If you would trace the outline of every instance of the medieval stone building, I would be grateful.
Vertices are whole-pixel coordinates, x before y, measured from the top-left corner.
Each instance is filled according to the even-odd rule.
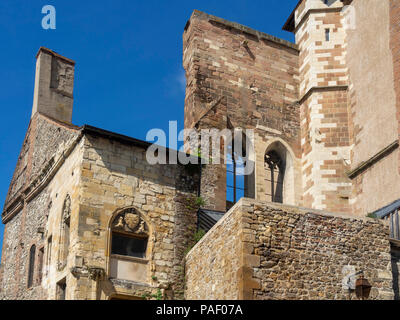
[[[237,150],[230,149],[233,163],[196,165],[172,164],[149,164],[145,158],[149,143],[86,125],[79,127],[72,124],[74,62],[42,47],[37,56],[35,88],[32,116],[1,216],[5,227],[0,274],[0,298],[9,299],[302,299],[375,299],[398,299],[400,164],[399,136],[400,124],[400,5],[398,0],[300,0],[284,25],[284,29],[295,34],[296,44],[195,10],[183,31],[183,64],[186,71],[185,129],[252,129],[253,135],[243,140],[254,147],[254,152],[245,160],[254,164],[254,172],[243,177]],[[199,228],[207,232],[196,245],[195,233]]]

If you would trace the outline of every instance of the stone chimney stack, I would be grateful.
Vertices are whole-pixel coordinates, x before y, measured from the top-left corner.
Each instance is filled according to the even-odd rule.
[[[74,72],[75,62],[56,53],[46,48],[41,47],[37,55],[34,97],[32,112],[32,117],[37,113],[43,114],[56,120],[68,123],[72,121],[73,100]]]

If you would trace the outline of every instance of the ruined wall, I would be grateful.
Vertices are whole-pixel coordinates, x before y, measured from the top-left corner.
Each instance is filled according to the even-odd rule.
[[[300,141],[299,107],[296,103],[298,96],[298,51],[296,45],[238,24],[197,11],[194,11],[186,26],[183,38],[183,64],[186,71],[187,82],[185,104],[185,128],[234,128],[252,129],[261,128],[259,132],[267,141],[278,137],[285,140],[299,159],[301,154]],[[210,204],[210,208],[223,211],[226,189],[225,167],[221,166],[209,174],[217,178],[204,181],[203,186],[214,189],[216,196],[210,200],[215,200],[216,205]],[[220,121],[216,122],[215,114],[222,111],[221,104],[226,110]],[[251,189],[254,194],[255,184],[253,180]],[[260,150],[262,159],[266,150]]]
[[[349,299],[348,291],[342,289],[342,268],[349,265],[355,267],[356,271],[364,270],[364,274],[372,286],[369,299],[393,299],[390,246],[388,225],[383,221],[366,218],[356,219],[341,215],[245,199],[242,199],[199,243],[187,256],[187,296],[200,299],[218,298],[230,298],[236,294],[242,299]],[[243,243],[234,245],[236,249],[242,247],[243,258],[237,267],[237,277],[229,281],[223,281],[225,273],[231,272],[230,252],[220,255],[224,236],[222,230],[225,234],[225,242],[232,243],[231,234]],[[194,270],[201,270],[201,277],[195,274]],[[231,284],[237,281],[239,285],[232,289]],[[216,288],[214,294],[207,288]],[[211,244],[213,251],[206,248]],[[238,286],[239,292],[232,292]],[[353,292],[350,299],[356,299]],[[214,260],[215,266],[209,263]],[[212,279],[206,283],[204,279]]]
[[[398,140],[398,126],[395,87],[397,74],[393,68],[393,62],[398,60],[399,53],[395,46],[396,28],[399,22],[392,16],[396,15],[396,10],[389,1],[369,0],[367,6],[363,0],[354,0],[352,4],[355,14],[354,28],[347,31],[348,35],[347,60],[351,84],[350,89],[352,117],[354,132],[352,153],[351,170],[356,170],[361,164],[371,162],[367,171],[357,173],[353,181],[353,193],[354,213],[358,215],[365,215],[386,205],[400,197],[400,191],[398,166],[399,150],[394,148],[379,159],[371,161],[371,158],[393,143]],[[390,16],[394,22],[391,27]]]
[[[234,127],[255,128],[258,123],[282,132],[282,137],[298,151],[299,125],[299,109],[292,105],[297,100],[298,78],[298,52],[295,45],[288,42],[251,29],[195,10],[187,25],[183,38],[184,53],[183,64],[186,71],[187,83],[185,106],[185,128],[192,128],[206,110],[209,103],[218,101],[222,97],[227,98],[227,114]]]

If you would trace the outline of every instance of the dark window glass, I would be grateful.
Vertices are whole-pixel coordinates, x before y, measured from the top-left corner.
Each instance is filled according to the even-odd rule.
[[[272,202],[283,203],[283,193],[284,171],[284,164],[278,153],[274,151],[269,151],[265,156],[265,161],[267,172],[267,187],[266,191],[267,191],[268,200]]]
[[[35,261],[36,247],[35,245],[32,245],[30,249],[29,260],[28,280],[28,288],[32,287],[33,284],[34,270]]]
[[[326,29],[325,32],[325,37],[326,41],[330,41],[330,29]]]
[[[147,238],[135,238],[114,233],[112,236],[112,254],[141,258],[145,258],[146,251],[147,245]]]

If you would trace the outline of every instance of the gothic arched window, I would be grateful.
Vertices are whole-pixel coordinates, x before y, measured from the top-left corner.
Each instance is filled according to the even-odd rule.
[[[28,288],[32,287],[34,278],[35,260],[36,250],[36,246],[34,245],[32,245],[30,249],[29,256],[28,276],[28,285],[27,283]]]
[[[244,158],[240,156],[238,152],[235,152],[233,144],[228,147],[227,161],[226,166],[226,174],[227,182],[226,187],[226,192],[227,210],[231,207],[240,199],[245,196],[246,192],[246,187],[244,171],[245,166],[245,162]]]
[[[139,213],[134,208],[129,208],[116,216],[112,224],[111,235],[111,255],[139,258],[145,259],[147,250],[148,240],[148,228],[144,220],[141,218]]]
[[[267,184],[266,188],[268,197],[271,202],[283,203],[283,192],[284,184],[285,164],[283,160],[280,156],[275,150],[270,150],[272,151],[267,152],[265,156],[265,165],[267,172],[266,181],[267,179]]]
[[[68,257],[70,240],[70,228],[71,206],[71,200],[68,194],[64,202],[62,214],[61,218],[60,231],[60,241],[59,250],[58,265],[58,269],[61,270],[67,265],[67,261]]]

